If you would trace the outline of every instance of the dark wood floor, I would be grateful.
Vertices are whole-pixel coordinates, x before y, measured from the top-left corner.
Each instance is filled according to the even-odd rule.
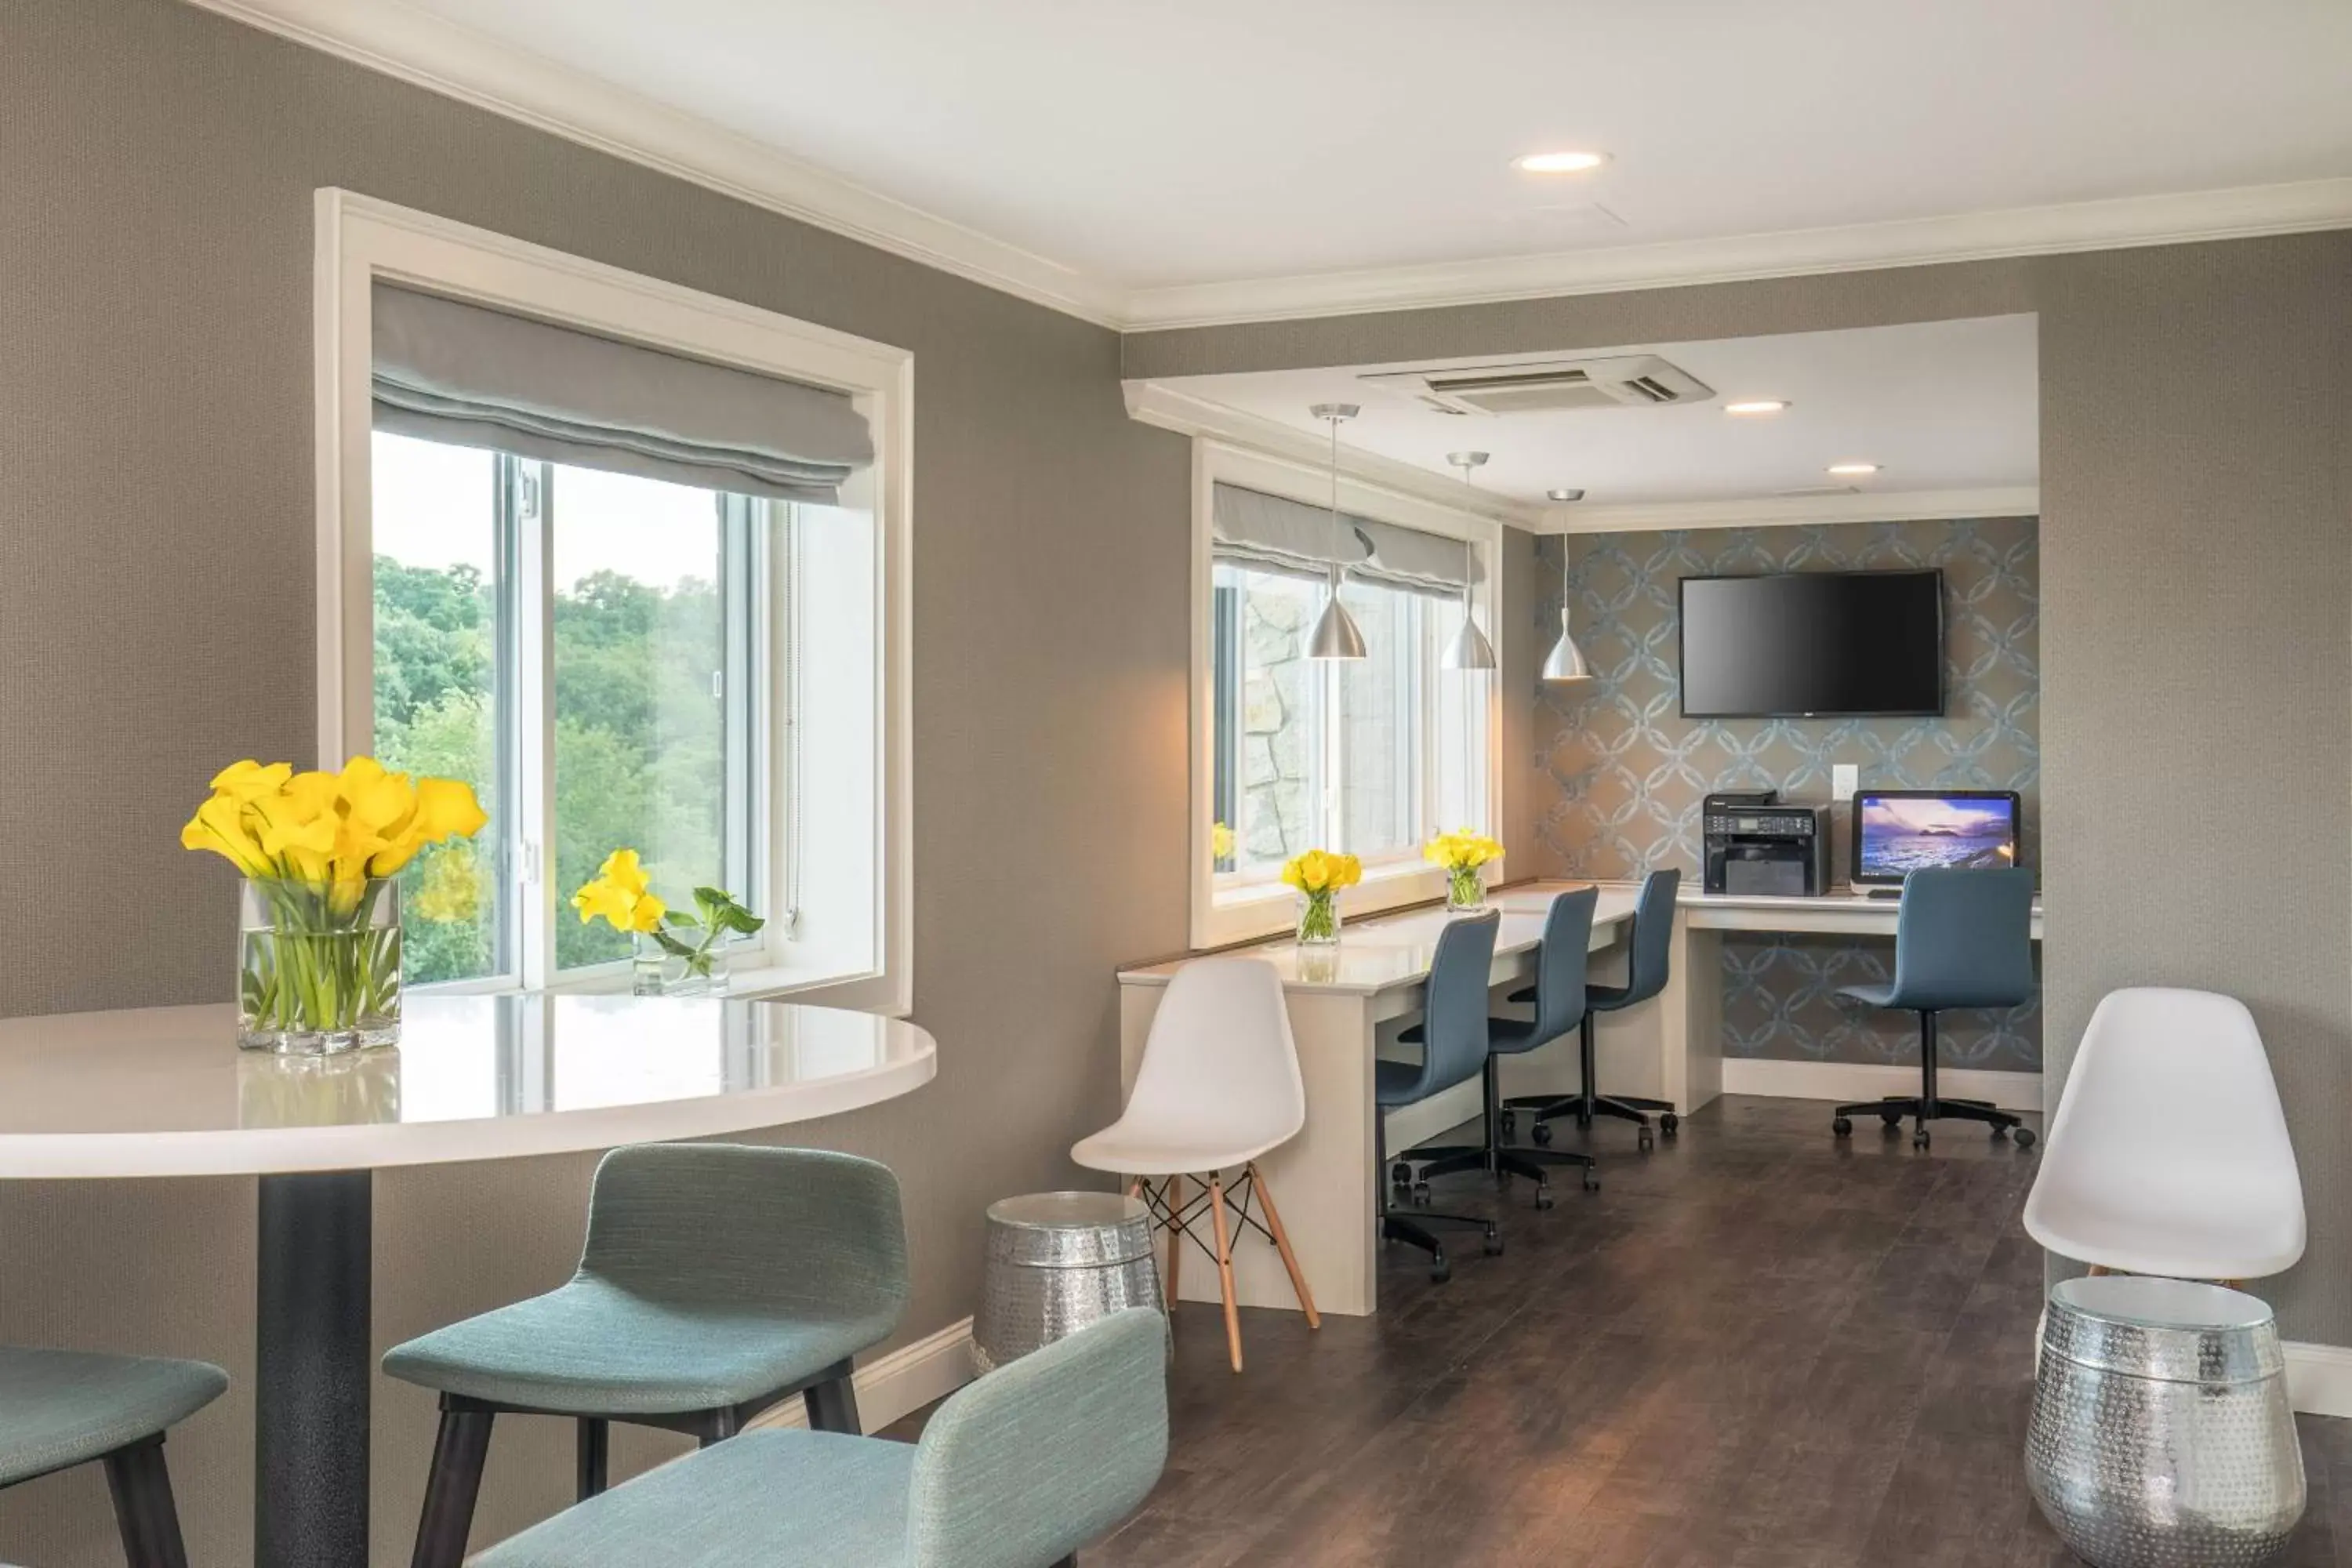
[[[1637,1155],[1629,1127],[1597,1130],[1604,1188],[1586,1195],[1568,1173],[1551,1211],[1532,1211],[1523,1184],[1505,1207],[1507,1252],[1489,1259],[1468,1239],[1449,1284],[1433,1287],[1409,1248],[1390,1247],[1375,1318],[1328,1318],[1315,1335],[1293,1314],[1244,1311],[1245,1373],[1227,1370],[1217,1309],[1188,1303],[1179,1310],[1170,1467],[1146,1510],[1080,1560],[1086,1568],[1220,1568],[1241,1564],[1541,1564],[1565,1568],[1964,1568],[2074,1563],[2035,1513],[2020,1472],[2042,1261],[2018,1222],[2034,1157],[1958,1123],[1943,1123],[1931,1153],[1867,1126],[1848,1144],[1831,1139],[1826,1107],[1786,1100],[1725,1099],[1687,1119],[1679,1141]],[[2299,1568],[2352,1568],[2352,1423],[2303,1418],[2311,1503],[2290,1562]],[[1436,1183],[1434,1206],[1475,1209],[1489,1200],[1469,1176]]]

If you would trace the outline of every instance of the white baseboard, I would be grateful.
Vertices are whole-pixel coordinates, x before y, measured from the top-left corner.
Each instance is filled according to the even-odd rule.
[[[2285,1342],[2283,1346],[2291,1404],[2296,1411],[2334,1417],[2352,1417],[2352,1348],[2311,1342]]]
[[[1722,1060],[1724,1093],[1850,1102],[1918,1092],[1919,1070],[1916,1066],[1727,1057]],[[2042,1073],[2033,1072],[1944,1068],[1938,1071],[1938,1091],[1952,1098],[1985,1100],[2002,1109],[2038,1114],[2043,1110]]]
[[[949,1394],[971,1380],[974,1373],[971,1352],[973,1321],[970,1317],[856,1367],[853,1379],[862,1427],[870,1434]],[[751,1422],[746,1429],[806,1426],[804,1403],[796,1397],[783,1401]]]

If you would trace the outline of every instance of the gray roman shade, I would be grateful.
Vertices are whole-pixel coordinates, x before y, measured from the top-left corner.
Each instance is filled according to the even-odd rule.
[[[378,430],[756,497],[831,504],[842,481],[874,459],[866,421],[845,395],[380,283],[373,288],[373,422]]]
[[[1351,578],[1415,590],[1455,595],[1465,586],[1465,568],[1475,571],[1464,542],[1341,512],[1335,529],[1329,510],[1221,482],[1212,493],[1215,554],[1268,568],[1325,575],[1335,559]]]

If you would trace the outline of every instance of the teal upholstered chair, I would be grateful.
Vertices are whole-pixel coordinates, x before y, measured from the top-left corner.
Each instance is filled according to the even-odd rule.
[[[1154,1310],[1122,1310],[985,1375],[947,1400],[928,1422],[919,1445],[791,1430],[758,1430],[657,1469],[480,1553],[474,1568],[1040,1568],[1074,1563],[1076,1549],[1108,1532],[1147,1498],[1164,1464],[1168,1440],[1163,1321]]]
[[[1423,1052],[1418,1063],[1381,1058],[1374,1062],[1375,1184],[1383,1184],[1379,1209],[1381,1240],[1402,1241],[1431,1255],[1431,1277],[1440,1283],[1451,1278],[1451,1265],[1432,1226],[1445,1225],[1478,1229],[1486,1254],[1499,1254],[1504,1247],[1497,1225],[1480,1216],[1395,1209],[1387,1198],[1385,1184],[1393,1175],[1399,1187],[1412,1193],[1408,1181],[1419,1151],[1399,1154],[1392,1173],[1386,1143],[1386,1113],[1422,1101],[1490,1071],[1489,984],[1500,916],[1494,910],[1454,919],[1441,931],[1432,961],[1419,1038]],[[1429,1152],[1451,1169],[1465,1152],[1452,1147]]]
[[[162,1447],[167,1429],[210,1403],[227,1388],[228,1378],[219,1368],[205,1363],[77,1352],[0,1347],[0,1489],[94,1460],[103,1464],[129,1568],[186,1568],[187,1562]]]
[[[839,1434],[859,1430],[851,1383],[852,1357],[896,1330],[908,1292],[898,1184],[884,1165],[822,1151],[682,1143],[615,1149],[599,1164],[592,1192],[586,1245],[575,1278],[556,1290],[424,1335],[391,1351],[383,1363],[389,1375],[440,1392],[442,1413],[414,1562],[415,1568],[455,1568],[463,1559],[494,1416],[501,1412],[570,1416],[578,1422],[578,1497],[592,1498],[605,1489],[608,1423],[615,1420],[687,1432],[709,1446],[732,1436],[758,1412],[800,1393],[813,1428]]]

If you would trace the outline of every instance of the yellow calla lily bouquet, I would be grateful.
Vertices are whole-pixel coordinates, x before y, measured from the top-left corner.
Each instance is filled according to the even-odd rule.
[[[682,976],[706,982],[712,980],[717,946],[731,934],[750,935],[766,924],[723,889],[700,886],[693,891],[698,914],[673,909],[650,890],[650,879],[637,850],[625,847],[614,851],[602,864],[597,876],[577,889],[571,901],[583,924],[602,918],[615,930],[640,938],[635,990],[641,994],[659,994],[674,987],[664,974],[664,958],[674,961]],[[699,939],[689,944],[678,931],[700,931]]]
[[[396,1041],[399,1028],[401,919],[396,875],[426,846],[471,837],[487,821],[469,784],[393,773],[371,757],[355,757],[339,772],[296,772],[290,764],[239,761],[214,777],[209,795],[181,832],[183,847],[219,854],[244,874],[239,981],[240,1045],[291,1054],[322,1054]]]
[[[1361,882],[1361,864],[1357,856],[1310,849],[1286,863],[1281,873],[1284,882],[1298,891],[1302,900],[1296,937],[1304,945],[1324,945],[1338,942],[1340,925],[1337,900],[1339,890]]]
[[[1425,862],[1444,868],[1448,875],[1447,907],[1452,910],[1473,910],[1484,908],[1486,892],[1481,868],[1503,856],[1503,847],[1497,840],[1466,827],[1436,836],[1424,844],[1423,853]]]

